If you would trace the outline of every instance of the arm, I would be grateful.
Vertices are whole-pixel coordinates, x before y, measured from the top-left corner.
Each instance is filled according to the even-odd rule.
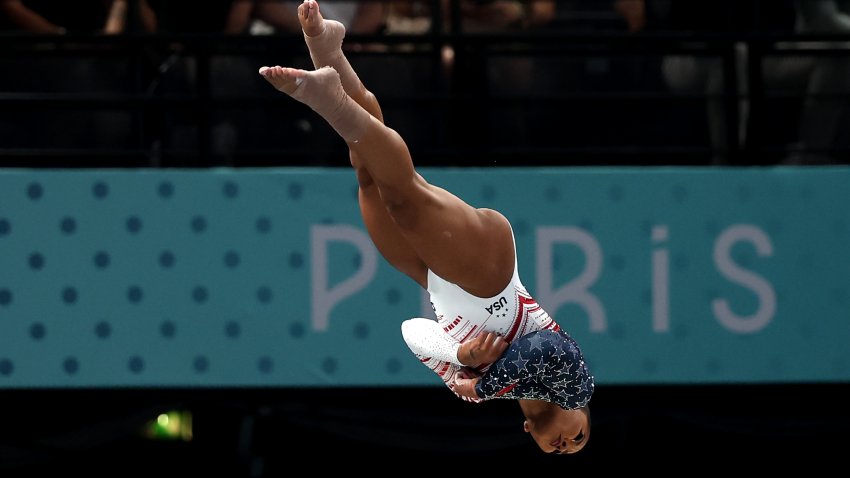
[[[526,12],[527,16],[526,21],[527,26],[532,27],[536,27],[545,26],[555,19],[557,11],[557,4],[555,0],[538,0],[532,2],[526,6]]]
[[[487,373],[473,384],[475,395],[483,399],[497,398],[514,389],[518,384],[531,382],[536,379],[536,375],[540,375],[552,364],[551,355],[546,349],[538,346],[539,336],[535,334],[522,337],[515,341],[505,354],[491,366]]]
[[[626,23],[629,32],[634,33],[643,30],[646,24],[646,9],[645,0],[615,0],[614,5],[615,11],[621,15]]]
[[[496,0],[482,4],[476,2],[464,1],[461,4],[461,13],[464,19],[475,23],[475,29],[503,29],[512,26],[519,25],[523,20],[525,16],[525,8],[522,2],[510,0]]]
[[[126,26],[127,12],[128,9],[127,0],[114,0],[111,4],[104,29],[104,33],[108,35],[118,34],[124,31]]]
[[[126,31],[128,15],[128,0],[114,0],[110,7],[106,23],[104,27],[104,33],[108,35],[120,34]],[[156,28],[156,19],[155,14],[148,3],[144,0],[138,0],[139,4],[139,21],[144,32],[154,32]]]
[[[462,367],[457,360],[457,354],[460,344],[444,333],[436,321],[422,318],[414,318],[403,322],[401,328],[403,337],[408,346],[420,361],[424,365],[430,369],[442,379],[446,386],[452,389]],[[462,397],[458,396],[469,401],[480,401]]]
[[[35,33],[52,34],[65,34],[65,29],[49,21],[41,15],[26,6],[19,0],[0,0],[0,9],[14,24],[27,31]]]
[[[223,33],[228,34],[239,34],[244,32],[249,26],[254,6],[254,0],[235,0],[232,4],[226,19]]]
[[[371,1],[359,4],[357,10],[349,30],[353,33],[360,34],[374,34],[379,32],[386,22],[387,8],[383,2]]]
[[[415,318],[402,322],[402,334],[405,341],[412,352],[418,356],[431,358],[461,366],[476,367],[483,364],[491,363],[500,357],[508,345],[499,335],[489,332],[481,334],[462,344],[454,339],[444,332],[438,322],[429,319]]]
[[[563,331],[543,330],[526,335],[515,341],[502,357],[474,384],[474,396],[483,399],[502,398],[542,400],[555,403],[565,409],[579,408],[587,404],[593,392],[594,380],[587,367],[577,343]]]
[[[302,29],[295,9],[286,2],[270,1],[260,1],[255,8],[255,16],[273,27],[284,32],[301,33]]]
[[[476,374],[472,369],[463,365],[486,363],[491,363],[497,357],[502,354],[507,347],[507,343],[495,334],[491,333],[482,334],[462,345],[445,333],[437,321],[421,318],[415,318],[404,321],[401,328],[403,337],[408,346],[421,362],[439,376],[447,386],[454,391],[456,395],[468,401],[480,402],[481,400],[459,394],[454,388],[456,382],[461,379],[468,379]]]
[[[538,370],[546,366],[546,362],[540,355],[533,357],[533,361],[526,360],[526,357],[522,355],[518,345],[522,339],[520,339],[496,362],[490,368],[483,376],[473,377],[458,375],[453,383],[446,383],[457,395],[463,398],[473,400],[483,400],[501,397],[515,388],[519,383],[529,384],[534,378],[529,370]]]
[[[157,21],[156,14],[150,5],[147,0],[139,0],[139,12],[141,24],[144,31],[150,33],[156,32],[157,27]]]
[[[500,397],[513,389],[521,382],[529,383],[533,379],[531,370],[537,372],[539,366],[545,365],[542,348],[530,345],[529,334],[514,341],[504,354],[495,362],[491,366],[484,375],[477,377],[469,377],[461,376],[456,379],[454,384],[446,384],[460,397],[473,400],[483,400]]]
[[[850,31],[850,15],[839,10],[834,0],[797,0],[796,5],[798,13],[803,19],[808,31],[822,33],[837,33]]]

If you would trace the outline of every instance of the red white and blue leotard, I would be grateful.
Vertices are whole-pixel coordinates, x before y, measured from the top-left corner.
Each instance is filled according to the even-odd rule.
[[[583,407],[589,401],[594,385],[578,345],[533,299],[520,281],[515,259],[514,272],[511,280],[502,292],[490,298],[479,298],[428,271],[428,290],[438,321],[421,318],[409,319],[402,324],[402,334],[411,351],[449,386],[455,382],[459,370],[463,368],[456,356],[461,343],[474,338],[484,332],[496,332],[511,344],[502,357],[492,364],[485,364],[476,368],[482,375],[476,388],[480,401],[495,398],[520,398],[548,400],[568,409]]]

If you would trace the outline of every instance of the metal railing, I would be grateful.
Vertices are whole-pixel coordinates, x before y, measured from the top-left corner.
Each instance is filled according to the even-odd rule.
[[[419,35],[348,35],[346,45],[361,45],[346,52],[368,87],[380,97],[388,124],[403,133],[418,164],[479,166],[668,164],[675,165],[730,164],[737,165],[774,164],[801,147],[795,137],[802,103],[818,99],[818,95],[768,91],[763,72],[764,58],[795,55],[810,58],[846,58],[848,50],[836,43],[850,38],[842,35],[801,35],[775,31],[655,32],[596,31],[553,28],[536,31],[479,34],[463,33],[460,23],[452,23],[445,32],[435,20],[433,31]],[[115,36],[87,35],[61,36],[6,34],[0,37],[0,167],[163,167],[345,165],[346,147],[313,112],[267,86],[255,72],[260,65],[287,62],[295,67],[311,67],[301,34],[246,35],[129,33]],[[723,87],[715,91],[674,92],[660,75],[664,58],[678,56],[713,60],[722,69]],[[710,108],[722,109],[723,142],[710,138]],[[849,145],[836,145],[823,152],[837,162],[847,162]],[[802,51],[782,49],[783,43],[805,41],[819,46]],[[451,69],[446,66],[443,54],[447,47],[456,52]],[[835,101],[847,101],[843,93],[824,93]],[[738,138],[743,122],[747,125],[746,143]],[[742,44],[748,53],[741,72],[740,52]],[[440,18],[439,2],[434,1],[434,19]]]

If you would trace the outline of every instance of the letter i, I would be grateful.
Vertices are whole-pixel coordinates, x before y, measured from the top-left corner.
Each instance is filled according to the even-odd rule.
[[[654,249],[652,255],[652,323],[654,332],[669,332],[669,252],[667,248],[658,246],[663,246],[666,242],[668,238],[668,227],[665,225],[655,225],[652,230],[652,241]]]

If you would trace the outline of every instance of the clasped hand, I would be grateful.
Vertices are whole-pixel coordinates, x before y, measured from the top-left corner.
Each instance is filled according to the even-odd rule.
[[[475,388],[480,376],[473,368],[483,364],[489,364],[495,361],[502,355],[509,345],[507,341],[498,334],[492,332],[488,332],[479,335],[473,339],[462,344],[458,350],[457,355],[458,359],[465,367],[458,371],[456,378],[450,388],[461,397],[475,399],[481,398],[476,394]]]
[[[493,362],[499,358],[508,346],[507,341],[498,334],[491,332],[486,332],[462,344],[458,350],[457,357],[460,363],[468,367],[476,367],[482,364],[488,364]]]

